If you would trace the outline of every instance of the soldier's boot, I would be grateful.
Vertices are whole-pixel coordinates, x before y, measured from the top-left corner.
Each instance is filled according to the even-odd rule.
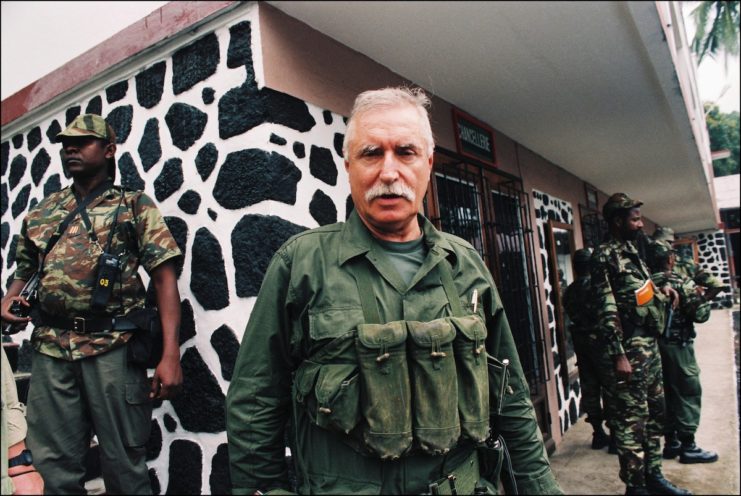
[[[626,490],[625,495],[649,495],[651,494],[645,486],[626,486]]]
[[[707,463],[712,463],[717,461],[719,457],[717,453],[713,451],[707,451],[702,449],[693,442],[690,444],[681,443],[681,450],[679,462],[684,464]]]
[[[610,429],[610,438],[608,448],[608,453],[611,454],[617,455],[618,451],[616,445],[616,441],[615,437],[614,430]]]
[[[601,449],[608,445],[610,441],[608,436],[603,429],[601,422],[596,422],[592,424],[594,432],[593,433],[591,447],[594,450]]]
[[[664,448],[662,453],[663,459],[673,459],[680,455],[682,446],[680,441],[677,438],[675,433],[670,434],[665,434],[665,439]]]
[[[690,491],[677,487],[667,480],[664,477],[660,472],[656,474],[652,474],[646,475],[646,487],[651,494],[689,496],[693,494]]]

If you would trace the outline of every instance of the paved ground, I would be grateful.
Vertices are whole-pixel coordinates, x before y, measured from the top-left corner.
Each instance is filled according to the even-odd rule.
[[[664,460],[663,470],[666,477],[677,485],[689,489],[695,494],[740,494],[738,390],[736,364],[734,354],[734,333],[732,323],[732,311],[740,310],[737,304],[732,310],[714,310],[709,321],[699,326],[695,347],[701,371],[701,379],[703,390],[703,406],[701,422],[696,437],[699,446],[719,452],[719,461],[715,463],[690,465],[680,464],[677,460]],[[605,450],[590,450],[592,427],[581,418],[566,433],[564,439],[551,457],[552,466],[558,480],[566,494],[624,494],[625,487],[618,477],[619,465],[617,456],[608,454]]]

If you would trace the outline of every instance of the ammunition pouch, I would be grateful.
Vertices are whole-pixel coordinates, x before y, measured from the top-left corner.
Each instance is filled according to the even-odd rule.
[[[127,352],[128,362],[148,368],[155,368],[159,363],[162,357],[163,347],[163,337],[161,323],[157,308],[141,308],[130,312],[126,315],[126,319],[133,323],[135,327],[134,333],[127,343]]]

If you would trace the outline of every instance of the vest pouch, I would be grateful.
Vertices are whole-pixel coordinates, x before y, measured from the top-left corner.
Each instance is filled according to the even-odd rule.
[[[489,386],[490,408],[491,415],[500,415],[505,394],[509,379],[509,373],[508,368],[510,363],[509,359],[504,359],[500,360],[492,356],[487,354],[487,363],[489,374]]]
[[[360,419],[359,382],[359,377],[357,364],[329,364],[321,366],[314,391],[317,405],[316,425],[327,429],[334,430],[347,434],[357,425]]]
[[[473,315],[463,317],[451,317],[450,319],[458,332],[453,344],[457,371],[458,393],[458,407],[460,418],[462,436],[477,442],[485,441],[489,434],[489,403],[490,399],[489,380],[485,342],[487,331],[479,316]]]
[[[318,352],[303,362],[296,372],[294,377],[295,391],[295,401],[304,408],[312,424],[328,429],[346,433],[353,429],[360,421],[359,401],[358,368],[355,358],[355,330],[334,339]]]
[[[456,377],[456,365],[452,344],[457,334],[448,319],[437,319],[429,322],[406,321],[410,339],[407,340],[410,377],[412,392],[412,420],[414,439],[424,452],[435,455],[445,454],[456,444],[461,433],[458,405],[458,383]]]
[[[411,393],[406,352],[407,329],[404,321],[396,321],[384,324],[359,324],[356,346],[360,371],[361,399],[361,412],[365,422],[363,429],[363,439],[367,447],[382,459],[395,459],[401,457],[412,445]]]

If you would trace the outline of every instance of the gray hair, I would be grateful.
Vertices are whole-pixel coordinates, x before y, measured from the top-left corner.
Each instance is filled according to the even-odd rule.
[[[354,133],[354,123],[357,116],[365,112],[386,107],[394,107],[404,105],[409,105],[415,107],[419,113],[423,136],[427,143],[427,149],[428,155],[432,155],[435,145],[430,123],[428,109],[431,105],[430,100],[421,88],[395,87],[389,87],[381,89],[366,91],[356,97],[348,122],[342,149],[344,158],[348,159],[348,147]]]

